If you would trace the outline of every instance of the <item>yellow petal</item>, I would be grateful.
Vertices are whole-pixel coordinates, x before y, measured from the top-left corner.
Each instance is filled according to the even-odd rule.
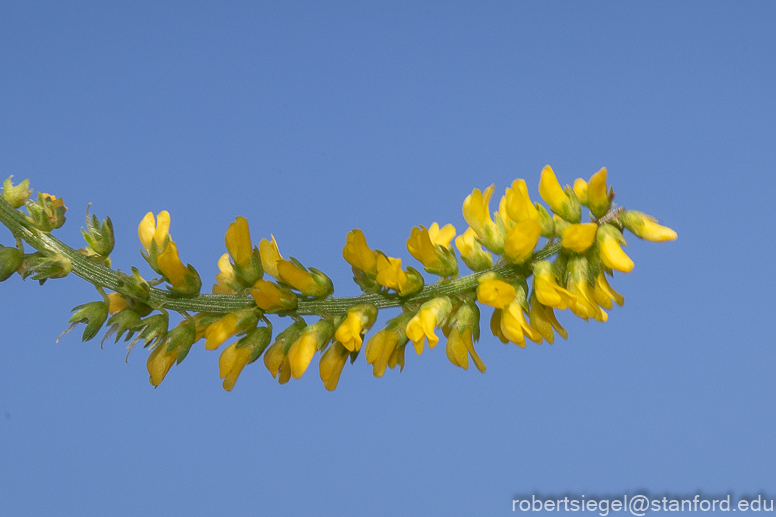
[[[564,248],[569,249],[578,253],[582,253],[588,249],[594,242],[596,235],[597,225],[594,223],[584,223],[582,224],[572,224],[563,229],[561,244]]]

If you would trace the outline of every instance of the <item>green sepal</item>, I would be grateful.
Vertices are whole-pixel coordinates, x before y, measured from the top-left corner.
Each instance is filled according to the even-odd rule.
[[[86,220],[87,230],[81,229],[82,234],[89,247],[97,254],[107,258],[112,251],[115,245],[113,226],[109,217],[103,220],[101,224],[97,217],[89,214],[89,209],[90,203],[87,207]]]
[[[250,364],[256,361],[261,355],[270,343],[272,336],[272,331],[267,327],[261,326],[249,330],[244,337],[239,340],[236,344],[236,348],[250,347],[251,351],[248,360],[246,364]]]
[[[11,175],[4,181],[3,185],[2,198],[7,202],[15,209],[17,209],[24,205],[32,193],[32,189],[29,188],[29,179],[24,180],[15,187],[10,180],[14,177]]]
[[[82,336],[82,342],[90,340],[100,331],[108,316],[108,305],[103,301],[97,301],[78,306],[73,309],[74,313],[68,322],[75,324],[80,323],[87,324]]]

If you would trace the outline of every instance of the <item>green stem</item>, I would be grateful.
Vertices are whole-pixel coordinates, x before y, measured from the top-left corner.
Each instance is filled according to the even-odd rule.
[[[507,278],[526,277],[526,266],[501,265],[452,280],[443,280],[425,287],[417,294],[405,298],[379,293],[353,297],[329,298],[317,300],[300,300],[295,313],[301,315],[342,314],[354,305],[370,303],[379,308],[388,308],[421,303],[437,296],[460,294],[474,289],[480,276],[490,272],[496,272]],[[21,239],[40,252],[60,254],[70,260],[73,266],[71,272],[98,287],[103,287],[130,297],[131,293],[120,286],[120,278],[116,271],[91,261],[83,255],[54,237],[33,227],[22,214],[0,197],[0,220],[16,237]],[[179,312],[184,311],[222,314],[256,306],[250,297],[234,295],[204,294],[184,298],[161,289],[151,287],[149,305]],[[552,243],[535,253],[534,259],[539,261],[560,251],[560,244]]]

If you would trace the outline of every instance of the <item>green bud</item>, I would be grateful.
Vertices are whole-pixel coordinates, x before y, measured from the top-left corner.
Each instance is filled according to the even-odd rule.
[[[247,334],[236,343],[236,348],[250,347],[251,351],[248,359],[247,364],[254,362],[258,359],[270,343],[272,335],[272,331],[267,327],[257,327],[248,331]]]
[[[6,281],[15,272],[19,270],[22,266],[24,258],[23,248],[7,247],[0,245],[0,281]]]
[[[5,180],[3,184],[2,198],[14,208],[17,209],[24,205],[29,198],[33,190],[29,188],[29,179],[26,179],[16,186],[13,186],[11,179],[14,176],[11,176]]]
[[[84,239],[92,250],[97,254],[106,257],[110,254],[114,247],[114,235],[112,223],[109,217],[103,220],[101,225],[95,214],[90,216],[88,206],[87,211],[86,220],[87,230],[81,229]]]
[[[64,204],[62,199],[48,194],[39,192],[37,201],[27,200],[25,205],[30,215],[27,218],[35,227],[42,231],[47,233],[62,226],[66,222],[65,213],[68,209]]]
[[[86,327],[82,336],[82,341],[87,341],[92,339],[100,330],[108,317],[108,305],[103,301],[93,302],[78,306],[73,309],[75,312],[70,319],[69,322],[75,325],[79,323],[85,323]]]
[[[125,289],[130,292],[131,298],[141,300],[148,300],[150,296],[150,286],[141,276],[137,268],[133,266],[131,276],[119,271],[118,272],[119,278],[118,287],[121,289]]]
[[[19,271],[23,279],[31,276],[33,280],[38,280],[41,285],[49,278],[64,278],[72,269],[72,262],[62,255],[56,254],[45,255],[39,252],[31,254],[25,254]]]

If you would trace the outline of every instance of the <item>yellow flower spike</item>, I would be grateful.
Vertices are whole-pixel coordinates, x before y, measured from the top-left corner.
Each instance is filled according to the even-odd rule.
[[[561,233],[562,237],[561,242],[562,247],[573,251],[577,253],[582,253],[592,246],[596,236],[597,225],[594,223],[584,223],[580,224],[573,224],[564,228]]]
[[[630,272],[634,268],[634,263],[625,253],[620,246],[626,244],[625,240],[619,230],[613,226],[608,224],[602,224],[598,229],[596,233],[601,260],[606,267],[626,273]]]
[[[501,332],[508,340],[521,347],[525,347],[525,336],[537,343],[541,343],[542,339],[541,335],[527,323],[523,314],[522,304],[516,299],[501,311]]]
[[[244,309],[236,312],[230,313],[208,326],[205,332],[206,343],[204,347],[208,350],[215,350],[226,340],[232,336],[240,332],[255,326],[258,320],[255,309]]]
[[[296,308],[298,303],[298,297],[290,290],[276,285],[275,283],[261,279],[255,282],[253,288],[249,291],[257,306],[265,312],[273,313],[292,310]]]
[[[507,232],[504,248],[504,256],[511,262],[517,264],[524,262],[531,257],[541,234],[541,225],[537,219],[524,219],[511,227]]]
[[[178,349],[168,350],[167,344],[163,342],[156,346],[149,356],[147,362],[147,368],[149,375],[149,381],[154,387],[158,387],[164,379],[170,369],[177,360],[178,356]]]
[[[455,244],[459,251],[462,259],[467,266],[474,271],[480,271],[492,267],[493,263],[493,259],[491,254],[483,249],[480,244],[476,241],[476,234],[472,228],[467,228],[466,232],[455,239]]]
[[[512,184],[511,188],[506,189],[505,197],[506,201],[505,206],[509,218],[514,222],[519,223],[527,219],[539,220],[539,212],[531,201],[525,180],[521,179],[516,179]]]
[[[228,252],[235,264],[239,265],[240,267],[247,268],[251,267],[251,260],[253,252],[253,247],[251,241],[249,228],[247,220],[243,217],[237,217],[235,222],[231,223],[228,227],[225,236],[225,244]]]
[[[201,286],[201,281],[199,276],[195,269],[189,265],[185,267],[179,257],[176,244],[171,240],[166,246],[161,254],[155,259],[160,272],[164,275],[175,291],[186,294],[197,294]]]
[[[612,300],[620,306],[624,305],[624,297],[610,286],[603,271],[600,271],[596,279],[593,295],[595,300],[599,305],[608,309],[612,309]]]
[[[539,187],[540,196],[549,205],[553,212],[557,214],[565,220],[571,223],[576,223],[580,221],[581,217],[581,210],[579,202],[570,187],[562,188],[556,177],[554,172],[550,166],[546,165],[542,170]]]
[[[577,178],[574,183],[573,188],[575,194],[580,202],[580,204],[584,206],[588,206],[588,200],[587,193],[588,185],[586,181],[581,178]]]
[[[656,242],[671,241],[677,239],[677,233],[670,228],[659,225],[656,219],[646,214],[636,211],[626,211],[618,217],[623,226],[640,238]]]
[[[483,192],[475,188],[471,194],[465,198],[463,206],[463,214],[466,221],[476,234],[480,243],[492,252],[499,254],[503,252],[505,233],[504,223],[498,214],[495,221],[491,219],[489,206],[489,202],[494,190],[495,186],[492,185]]]
[[[509,305],[514,300],[516,293],[514,286],[502,280],[495,274],[487,274],[478,278],[477,299],[479,302],[493,307],[498,309],[502,309]]]
[[[587,183],[587,196],[588,206],[595,217],[598,218],[603,217],[609,210],[611,206],[611,198],[606,186],[607,170],[604,166],[599,171],[592,175],[590,179]]]
[[[410,267],[405,271],[401,269],[401,259],[390,257],[378,252],[377,259],[377,270],[376,281],[381,285],[388,288],[396,290],[400,296],[406,296],[420,291],[423,286],[423,278],[417,271]]]
[[[224,253],[220,258],[218,262],[218,267],[220,272],[216,274],[216,284],[213,285],[212,292],[214,294],[235,294],[235,290],[231,286],[236,284],[237,280],[234,269],[231,264],[228,253]]]
[[[429,348],[433,349],[437,344],[439,339],[435,334],[434,329],[443,325],[448,317],[453,308],[450,299],[445,296],[433,299],[423,304],[417,314],[407,323],[406,330],[407,337],[412,341],[418,356],[422,353],[426,339],[428,340]]]
[[[377,275],[377,253],[370,249],[366,242],[363,232],[359,229],[354,229],[346,235],[346,244],[343,250],[343,258],[353,267],[364,272],[373,277]]]
[[[264,272],[279,280],[280,279],[277,268],[278,261],[283,259],[279,252],[277,243],[273,235],[271,235],[271,242],[266,239],[262,239],[259,244],[261,261]]]
[[[237,348],[237,343],[233,343],[225,349],[220,356],[219,361],[219,374],[221,379],[223,379],[223,388],[227,391],[232,391],[238,377],[247,363],[251,353],[251,349],[246,346]]]
[[[546,306],[555,308],[560,310],[564,310],[576,302],[576,295],[561,287],[556,281],[552,266],[548,261],[540,261],[535,264],[533,269],[534,275],[534,292],[539,302]]]
[[[335,333],[335,337],[349,352],[356,352],[360,350],[362,345],[364,335],[373,324],[376,319],[378,312],[376,306],[369,304],[363,304],[349,308],[345,319],[338,327]]]
[[[316,351],[323,348],[330,340],[334,333],[335,327],[332,321],[328,319],[323,319],[314,324],[304,327],[300,336],[296,339],[288,350],[287,355],[289,362],[292,378],[297,379],[302,377],[309,365]]]
[[[329,391],[335,390],[345,364],[349,356],[349,351],[339,342],[334,342],[322,355],[319,364],[319,369],[320,377],[324,384],[325,389]]]
[[[109,307],[108,311],[111,315],[116,313],[127,307],[128,303],[126,299],[119,293],[114,292],[108,294],[109,302]]]

